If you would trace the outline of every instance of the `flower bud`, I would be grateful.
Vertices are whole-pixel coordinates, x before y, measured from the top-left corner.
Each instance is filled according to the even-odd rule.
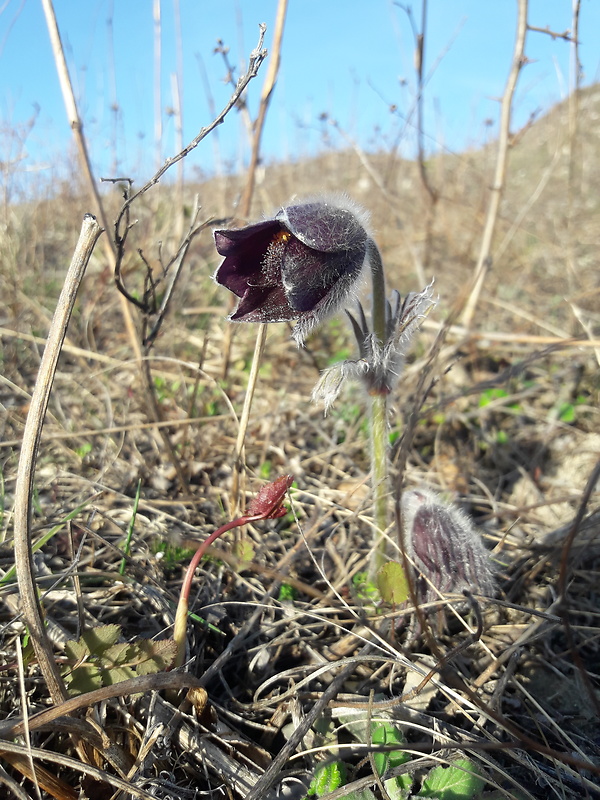
[[[468,517],[455,506],[444,503],[438,496],[424,488],[405,492],[402,497],[402,516],[407,552],[414,561],[416,566],[438,592],[453,593],[467,589],[475,593],[490,595],[494,594],[494,581],[488,552],[483,543],[481,537]],[[429,600],[434,595],[426,589],[425,594]]]

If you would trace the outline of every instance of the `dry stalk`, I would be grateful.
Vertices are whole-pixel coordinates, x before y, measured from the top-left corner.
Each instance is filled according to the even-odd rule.
[[[42,429],[58,361],[79,286],[96,243],[103,230],[94,216],[87,214],[84,218],[80,235],[57,305],[38,373],[24,430],[15,489],[14,522],[15,564],[24,617],[40,667],[53,702],[60,703],[66,699],[67,693],[52,653],[52,647],[44,623],[43,615],[36,588],[31,535],[31,503],[35,467]]]
[[[262,90],[258,114],[253,126],[252,154],[245,187],[240,206],[240,213],[244,218],[249,216],[256,178],[256,171],[259,161],[261,139],[269,103],[275,86],[280,65],[282,41],[288,2],[288,0],[279,0],[272,50],[271,59]],[[244,458],[244,444],[252,402],[257,382],[260,363],[266,340],[267,330],[266,324],[259,324],[252,365],[243,405],[233,457],[232,489],[231,494],[232,515],[237,516],[240,506],[240,500],[244,490],[245,465]],[[228,365],[231,342],[230,327],[226,331],[225,353],[224,362]]]
[[[492,264],[491,247],[506,178],[510,137],[510,128],[512,105],[515,90],[520,72],[526,61],[524,53],[527,29],[528,0],[518,0],[518,21],[512,65],[502,99],[497,157],[493,184],[490,190],[490,199],[478,259],[473,278],[473,287],[465,305],[461,321],[465,328],[470,328],[485,280]]]
[[[82,168],[88,184],[88,189],[103,228],[108,231],[110,227],[93,172],[86,141],[83,131],[83,124],[80,118],[64,53],[52,0],[42,0],[47,25],[57,71],[69,123],[73,131],[78,150]],[[120,308],[130,343],[139,363],[141,363],[141,352],[129,306],[120,295]],[[112,271],[115,264],[116,252],[110,237],[105,237],[103,243],[106,257]]]

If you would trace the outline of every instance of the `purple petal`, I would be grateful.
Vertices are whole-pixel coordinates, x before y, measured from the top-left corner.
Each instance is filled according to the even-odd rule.
[[[216,281],[227,288],[238,296],[242,296],[250,283],[261,283],[260,278],[266,253],[274,240],[280,235],[283,229],[280,223],[273,221],[268,221],[237,230],[220,230],[214,232],[216,249],[225,259],[218,269],[214,276]]]
[[[230,317],[231,321],[244,322],[282,322],[297,319],[300,315],[290,307],[282,287],[276,286],[272,287],[253,287],[248,289],[235,311]]]
[[[333,305],[338,306],[337,296],[341,293],[343,296],[360,275],[364,261],[365,251],[351,255],[347,252],[335,253],[327,253],[310,249],[294,239],[290,239],[285,251],[282,268],[282,279],[291,307],[301,311],[308,311],[313,309],[330,294],[335,297]]]
[[[275,234],[283,229],[280,222],[273,220],[268,220],[263,222],[237,229],[214,230],[215,246],[220,255],[227,256],[246,254],[255,254],[257,250],[263,252]]]
[[[290,231],[295,237],[308,247],[324,252],[333,252],[362,250],[364,258],[367,237],[367,233],[355,214],[350,211],[327,202],[315,202],[283,208],[276,216]]]

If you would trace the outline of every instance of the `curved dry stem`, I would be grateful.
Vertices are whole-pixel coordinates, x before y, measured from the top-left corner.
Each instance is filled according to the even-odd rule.
[[[45,628],[43,615],[36,588],[31,536],[31,501],[35,468],[43,424],[55,375],[57,364],[80,283],[102,229],[93,215],[87,214],[84,218],[80,235],[58,302],[42,358],[24,430],[15,489],[14,522],[15,564],[24,617],[41,670],[54,704],[66,700],[67,692],[52,654],[52,647]]]

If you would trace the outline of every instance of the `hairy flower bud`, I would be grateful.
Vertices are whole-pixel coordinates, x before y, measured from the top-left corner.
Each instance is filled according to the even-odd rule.
[[[438,592],[445,593],[457,592],[467,589],[473,592],[489,595],[494,594],[494,581],[488,552],[473,524],[464,513],[454,506],[443,502],[436,494],[425,489],[404,492],[402,499],[402,516],[407,552],[421,572]],[[432,598],[432,592],[425,589],[424,593],[428,600]]]
[[[344,302],[360,278],[367,250],[368,235],[365,229],[364,213],[342,198],[331,200],[319,200],[282,208],[274,218],[241,229],[214,231],[216,250],[225,258],[215,275],[215,280],[238,296],[240,301],[230,320],[242,322],[276,322],[299,320],[292,335],[300,345],[312,329]]]

